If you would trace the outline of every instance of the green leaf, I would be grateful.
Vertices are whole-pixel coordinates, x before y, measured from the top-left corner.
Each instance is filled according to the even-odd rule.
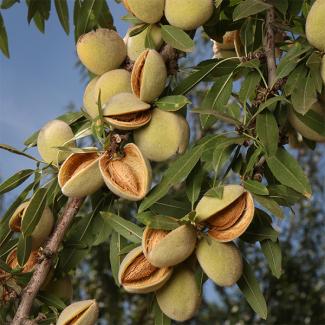
[[[11,269],[1,258],[0,260],[0,269],[3,270],[8,273],[11,273],[12,270]]]
[[[215,186],[208,190],[204,195],[204,196],[218,198],[218,199],[222,199],[223,195],[224,187],[222,185],[218,185],[216,186]]]
[[[241,1],[239,5],[237,6],[236,7],[233,13],[233,19],[234,21],[238,20],[254,15],[258,13],[266,10],[272,7],[270,4],[266,3],[261,0],[248,0],[244,1]]]
[[[283,212],[281,208],[278,204],[277,202],[270,198],[265,196],[262,196],[254,194],[254,199],[255,199],[265,208],[269,211],[275,216],[281,219],[285,218]]]
[[[84,0],[81,5],[81,6],[78,19],[78,29],[79,35],[81,35],[87,32],[89,28],[89,26],[92,16],[92,12],[96,5],[96,0]]]
[[[221,5],[223,0],[215,0],[214,3],[215,3],[215,7],[217,8]]]
[[[212,126],[216,121],[218,117],[232,124],[238,125],[239,121],[225,114],[227,112],[223,109],[228,102],[231,95],[233,83],[232,75],[228,76],[217,78],[214,84],[209,90],[204,98],[204,99],[199,110],[192,110],[192,112],[202,113],[206,110],[215,111],[216,115],[212,112],[208,112],[208,115],[201,116],[201,124],[203,129],[208,128]]]
[[[101,27],[116,30],[115,26],[114,25],[113,17],[109,8],[107,4],[106,0],[99,0],[102,2],[102,6],[99,12],[99,14],[97,18],[98,23],[100,26]]]
[[[10,240],[8,240],[4,243],[0,249],[0,258],[4,258],[3,257],[8,255],[13,249],[17,247],[18,239],[17,237],[16,239]]]
[[[17,258],[18,264],[22,267],[24,266],[28,259],[32,250],[32,238],[29,236],[25,237],[22,235],[21,235],[18,242],[17,251]]]
[[[317,93],[316,89],[311,73],[308,73],[307,77],[304,78],[298,81],[298,90],[292,93],[291,97],[291,101],[295,111],[303,115],[307,113],[315,102],[317,102]]]
[[[252,222],[248,228],[245,232],[240,238],[240,239],[245,241],[249,243],[254,243],[258,241],[269,240],[275,242],[277,241],[279,234],[272,226],[272,219],[267,213],[260,209],[256,208],[254,217]]]
[[[2,9],[8,9],[14,5],[15,3],[19,3],[21,1],[19,0],[3,0],[0,7]]]
[[[45,31],[45,20],[39,12],[36,12],[34,16],[33,15],[33,20],[36,26],[40,32],[44,33]]]
[[[104,218],[105,222],[108,222],[111,227],[122,236],[128,240],[135,243],[141,243],[143,230],[138,226],[131,222],[117,215],[110,212],[101,212],[102,217]]]
[[[4,54],[8,59],[10,55],[9,53],[8,38],[4,22],[3,18],[0,11],[0,48],[3,54]]]
[[[192,52],[194,48],[195,44],[194,42],[186,32],[179,28],[174,26],[168,25],[160,25],[161,27],[161,31],[163,40],[174,48],[185,52]]]
[[[281,205],[290,207],[291,206],[303,199],[303,196],[299,193],[292,189],[284,185],[279,184],[275,185],[267,186],[270,194],[270,198],[271,198]]]
[[[230,161],[230,157],[232,153],[236,146],[234,145],[232,145],[230,146],[216,147],[214,151],[213,152],[213,158],[212,162],[214,171],[217,176],[226,163]]]
[[[186,181],[186,194],[188,198],[188,199],[191,203],[193,209],[194,205],[198,199],[200,194],[204,175],[205,174],[203,169],[200,163],[198,163],[189,175],[189,176]]]
[[[271,156],[275,155],[277,151],[279,138],[279,131],[277,122],[274,116],[270,111],[266,110],[266,111],[258,115],[256,121],[256,128],[257,134],[261,141],[268,155]]]
[[[123,245],[123,239],[118,232],[114,231],[113,230],[112,235],[110,241],[110,249],[109,251],[110,263],[113,277],[115,282],[118,287],[120,286],[118,278],[119,268],[121,263],[123,259],[123,257],[120,253],[122,249]]]
[[[27,154],[19,150],[15,149],[15,148],[5,144],[0,144],[0,149],[2,149],[10,152],[15,154],[23,156],[38,162],[43,162],[39,160],[30,155]]]
[[[61,311],[66,307],[66,304],[57,296],[49,292],[46,292],[42,291],[37,294],[37,299],[38,299],[46,305],[53,307]]]
[[[180,95],[177,95],[173,96],[169,96],[163,97],[159,99],[155,102],[155,105],[160,109],[166,111],[176,111],[191,103],[185,96]]]
[[[308,127],[310,128],[317,133],[322,136],[325,136],[324,120],[323,115],[319,114],[319,113],[313,110],[309,110],[305,115],[302,115],[298,113],[294,112],[294,113],[300,121]]]
[[[299,164],[296,159],[291,156],[285,149],[279,148],[275,156],[265,158],[267,163],[267,164],[274,176],[280,183],[289,187],[293,189],[302,194],[308,198],[310,198],[312,192],[309,182]]]
[[[264,240],[260,242],[262,250],[262,251],[266,258],[269,266],[273,275],[277,278],[279,279],[281,275],[282,271],[282,259],[281,248],[278,240],[275,242],[271,240]]]
[[[133,29],[129,32],[129,37],[131,37],[135,36],[139,34],[145,30],[151,25],[148,24],[144,24],[140,25],[140,26]]]
[[[245,169],[244,176],[249,175],[251,176],[254,170],[254,167],[255,165],[258,161],[261,154],[263,150],[262,147],[257,147],[254,151],[250,156],[249,159],[247,156],[248,161]]]
[[[150,206],[150,210],[153,214],[160,215],[167,215],[172,216],[176,218],[180,218],[187,214],[191,209],[191,207],[187,201],[187,200],[174,199],[174,197],[170,195],[167,195]]]
[[[322,67],[322,58],[321,53],[316,52],[312,52],[312,53],[305,64],[309,67],[310,71],[311,78],[314,84],[315,88],[318,93],[321,93],[323,86],[323,82],[320,71],[321,71]]]
[[[292,95],[295,90],[299,89],[299,84],[302,79],[304,79],[307,74],[308,70],[306,68],[304,64],[300,64],[302,65],[297,66],[290,74],[286,83],[284,87],[285,92],[286,96],[288,96]]]
[[[262,293],[258,282],[255,276],[253,271],[248,263],[244,259],[244,265],[243,272],[242,276],[237,283],[240,289],[244,295],[247,301],[254,311],[263,319],[267,319],[267,307],[265,299]]]
[[[257,86],[260,84],[261,80],[261,76],[258,72],[254,71],[251,71],[244,80],[241,86],[239,93],[239,97],[240,101],[244,103],[248,100],[253,100],[251,99],[255,98],[256,90]]]
[[[173,90],[173,94],[176,95],[186,94],[205,78],[209,76],[211,74],[219,67],[223,65],[226,60],[220,61],[214,60],[213,62],[205,65],[200,68],[200,70],[195,72],[191,74],[186,78],[180,82],[178,83],[177,87]]]
[[[201,156],[203,150],[203,146],[199,146],[193,148],[189,150],[183,155],[173,162],[170,165],[166,172],[161,181],[147,196],[142,202],[139,208],[139,212],[142,212],[148,208],[157,201],[168,193],[169,189],[174,185],[178,184],[185,178],[186,178],[191,171],[195,166],[199,160]]]
[[[55,0],[55,5],[56,11],[62,27],[66,33],[68,36],[69,34],[69,12],[67,2],[67,0]]]
[[[45,188],[39,188],[34,194],[30,201],[30,202],[25,212],[24,217],[22,221],[21,230],[24,236],[30,236],[34,230],[38,223],[41,217],[45,207],[46,203],[47,189]]]
[[[151,24],[147,30],[145,38],[145,48],[154,49],[156,49],[156,45],[152,36],[151,35],[152,26]]]
[[[245,188],[249,191],[258,195],[269,195],[269,192],[266,186],[259,182],[254,180],[245,180],[243,184]]]
[[[154,325],[171,325],[171,319],[168,318],[161,310],[156,300],[153,307],[154,319]]]
[[[156,229],[169,230],[173,230],[179,227],[180,225],[179,221],[176,219],[172,217],[164,215],[155,215],[151,212],[150,211],[146,211],[139,214],[138,214],[136,218],[143,224],[151,228]]]
[[[24,169],[26,170],[22,170],[13,175],[1,184],[0,185],[0,195],[1,195],[10,191],[22,184],[25,181],[34,173],[34,170],[30,169]]]

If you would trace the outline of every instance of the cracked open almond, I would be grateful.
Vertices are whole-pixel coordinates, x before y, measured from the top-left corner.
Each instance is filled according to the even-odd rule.
[[[69,197],[83,197],[92,194],[98,190],[104,183],[98,166],[99,156],[98,152],[88,152],[86,153],[74,153],[68,157],[62,165],[59,171],[58,177],[58,181],[61,188],[63,194]]]
[[[146,258],[143,253],[141,245],[128,253],[122,262],[120,266],[118,277],[119,278],[119,282],[127,292],[134,293],[147,293],[155,291],[159,289],[167,282],[170,277],[172,273],[172,268],[167,267],[163,268],[159,268],[152,265]]]
[[[199,202],[196,208],[197,218],[198,222],[204,222],[209,228],[209,235],[218,241],[225,242],[231,241],[240,236],[244,233],[252,221],[254,214],[254,202],[251,194],[245,190],[241,185],[225,185],[222,199],[220,199],[213,197],[204,196]]]
[[[173,266],[182,262],[190,256],[195,249],[196,239],[196,230],[190,225],[183,225],[171,231],[168,231],[153,229],[146,227],[142,239],[142,245],[144,254],[151,264],[158,267],[164,267]]]
[[[37,264],[39,255],[37,250],[32,251],[26,263],[22,266],[19,265],[17,257],[17,249],[12,250],[7,257],[6,262],[9,266],[13,269],[17,268],[22,267],[22,271],[23,273],[32,272]]]
[[[56,325],[95,325],[97,321],[99,312],[98,305],[96,300],[85,300],[83,301],[75,302],[66,307],[61,313],[57,321]]]
[[[43,245],[45,241],[48,237],[52,230],[54,222],[54,218],[51,210],[47,207],[45,207],[43,212],[40,218],[38,223],[34,229],[31,235],[32,243],[32,249],[36,249]],[[17,232],[21,232],[21,224],[24,217],[27,209],[29,205],[30,201],[28,201],[21,204],[15,211],[11,217],[9,221],[9,228],[13,231]]]
[[[118,129],[126,130],[130,130],[138,128],[143,126],[149,122],[151,118],[151,114],[150,105],[142,101],[136,96],[130,93],[121,93],[112,97],[106,104],[103,113],[106,122]]]
[[[135,62],[134,65],[131,76],[131,84],[133,93],[143,101],[149,103],[153,101],[160,96],[164,89],[167,78],[167,71],[166,66],[162,57],[156,50],[148,49],[141,53]]]
[[[150,189],[152,176],[150,163],[148,161],[142,154],[138,147],[132,143],[128,143],[123,149],[124,153],[124,157],[118,157],[110,158],[107,152],[100,159],[99,164],[101,173],[107,187],[115,194],[125,199],[132,201],[137,201],[143,199]]]

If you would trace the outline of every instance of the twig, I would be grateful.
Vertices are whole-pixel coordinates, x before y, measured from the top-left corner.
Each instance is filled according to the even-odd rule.
[[[271,89],[276,78],[276,72],[275,49],[275,38],[274,34],[273,25],[275,18],[275,12],[273,7],[269,9],[268,10],[266,14],[265,31],[264,43],[264,47],[266,58],[268,73],[268,85]]]
[[[85,198],[70,198],[61,217],[58,222],[55,229],[52,234],[43,251],[42,250],[42,255],[28,284],[23,290],[22,297],[14,318],[11,324],[14,325],[21,325],[29,323],[28,316],[34,300],[40,288],[44,282],[51,266],[52,259],[57,253],[64,236],[69,227],[74,217],[79,210]]]

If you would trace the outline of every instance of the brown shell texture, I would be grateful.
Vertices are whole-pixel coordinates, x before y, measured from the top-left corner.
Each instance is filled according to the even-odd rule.
[[[146,59],[149,53],[149,50],[146,50],[139,56],[135,64],[134,65],[131,77],[131,83],[133,91],[136,96],[140,97],[141,83],[142,78],[143,74],[143,68],[145,64]]]
[[[126,269],[123,274],[121,279],[123,284],[136,284],[156,282],[159,279],[165,275],[165,273],[169,272],[169,268],[160,268],[156,267],[149,263],[149,262],[145,257],[143,253],[138,255]]]
[[[245,232],[252,220],[254,215],[254,202],[252,197],[250,193],[246,192],[230,205],[213,216],[207,220],[208,225],[210,229],[208,233],[209,235],[219,241],[224,242],[228,242],[233,240],[237,238]]]

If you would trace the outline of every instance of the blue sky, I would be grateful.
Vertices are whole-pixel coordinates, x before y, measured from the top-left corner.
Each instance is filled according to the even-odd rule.
[[[79,71],[75,66],[76,56],[73,34],[72,17],[70,27],[72,32],[68,37],[64,32],[57,17],[55,8],[52,8],[50,18],[46,25],[45,35],[39,32],[33,22],[28,26],[27,19],[27,7],[24,1],[9,9],[1,11],[4,19],[8,35],[10,50],[10,59],[6,58],[0,53],[0,143],[5,143],[18,148],[23,148],[23,140],[48,121],[63,113],[67,105],[72,102],[78,107],[81,107],[84,87]],[[21,169],[35,166],[32,162],[27,159],[0,150],[0,179],[4,179]],[[123,38],[128,26],[118,18],[126,14],[124,7],[110,0],[109,4],[119,33]],[[73,2],[69,0],[70,14]],[[30,152],[38,155],[36,150]]]

